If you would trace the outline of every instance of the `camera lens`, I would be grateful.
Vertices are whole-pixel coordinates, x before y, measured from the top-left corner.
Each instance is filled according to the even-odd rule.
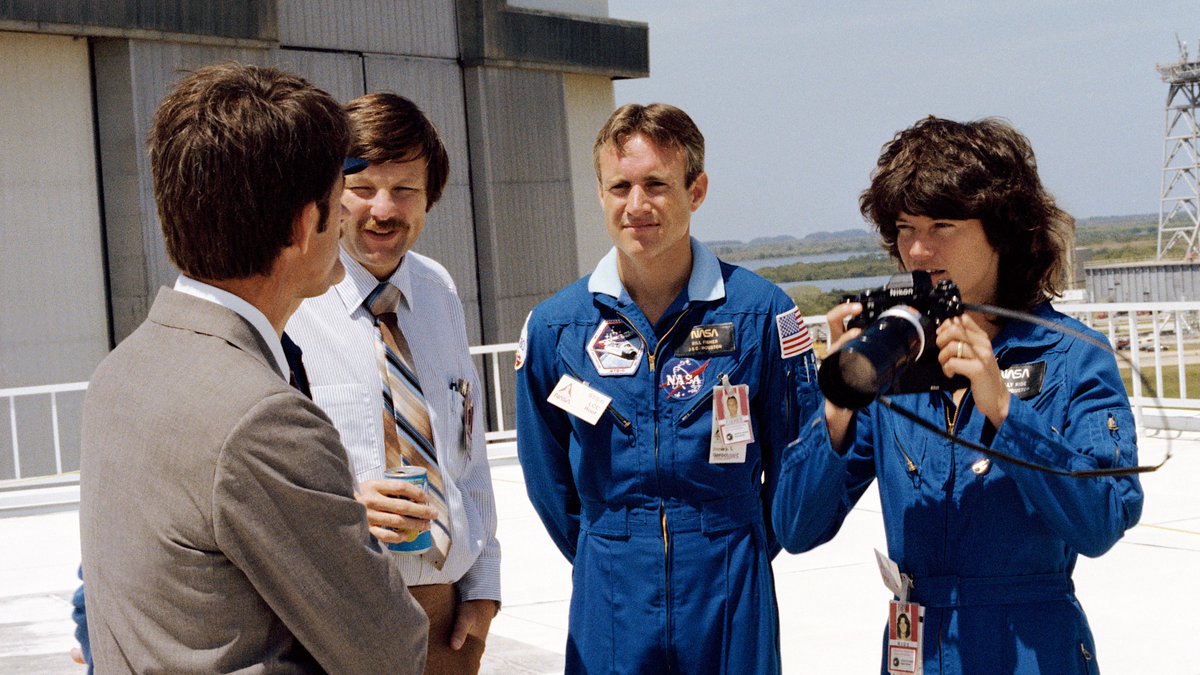
[[[859,409],[866,407],[889,387],[901,370],[919,358],[925,345],[928,322],[911,308],[904,306],[897,306],[887,310],[857,338],[848,343],[824,360],[818,373],[818,384],[827,399],[842,408]]]

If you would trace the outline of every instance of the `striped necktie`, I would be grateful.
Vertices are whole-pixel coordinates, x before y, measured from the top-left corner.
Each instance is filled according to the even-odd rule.
[[[409,465],[425,468],[427,473],[429,503],[437,509],[439,516],[431,525],[434,546],[422,556],[440,570],[444,564],[450,545],[449,523],[443,480],[439,469],[428,410],[405,337],[398,327],[396,312],[400,291],[389,283],[379,283],[363,303],[373,316],[378,333],[377,355],[382,381],[385,455],[388,468]]]

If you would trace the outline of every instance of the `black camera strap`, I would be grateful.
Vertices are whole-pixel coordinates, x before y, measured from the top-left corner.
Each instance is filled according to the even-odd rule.
[[[1142,465],[1080,471],[1068,471],[1027,461],[948,433],[944,430],[897,405],[885,396],[879,396],[877,400],[889,410],[926,429],[955,443],[979,452],[986,456],[1028,469],[1054,475],[1079,478],[1114,477],[1137,475],[1157,471],[1173,456],[1169,439],[1163,459],[1155,465]],[[1098,340],[1090,335],[1027,313],[986,305],[976,305],[964,303],[963,309],[1020,321],[1030,322],[1086,342],[1110,354],[1131,366],[1131,373],[1135,373],[1146,387],[1151,385],[1139,369],[1134,368],[1131,358],[1116,351],[1106,342]],[[1052,443],[1059,443],[1062,439],[1048,436],[1042,429],[1026,428],[1028,432]]]
[[[1114,477],[1137,475],[1156,471],[1171,458],[1171,452],[1169,444],[1164,457],[1158,464],[1079,471],[1068,471],[1027,461],[946,432],[945,430],[898,405],[894,405],[888,396],[880,396],[877,400],[887,409],[928,430],[955,443],[979,452],[986,456],[1028,469],[1054,475],[1079,478]],[[1059,439],[1048,438],[1044,431],[1037,429],[1028,429],[1028,431],[1052,442],[1060,442]]]

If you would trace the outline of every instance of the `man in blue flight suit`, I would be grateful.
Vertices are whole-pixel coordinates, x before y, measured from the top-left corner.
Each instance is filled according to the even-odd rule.
[[[780,672],[779,631],[771,561],[779,550],[768,516],[784,446],[799,435],[798,421],[815,412],[815,365],[808,333],[792,301],[777,287],[745,269],[723,263],[690,236],[690,216],[706,198],[703,136],[686,113],[670,105],[628,105],[616,110],[596,137],[594,157],[606,227],[614,246],[591,274],[535,308],[527,320],[517,355],[518,447],[529,496],[554,542],[574,566],[566,672],[662,673]]]

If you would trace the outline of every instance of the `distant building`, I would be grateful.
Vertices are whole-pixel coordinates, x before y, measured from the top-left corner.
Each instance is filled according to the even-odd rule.
[[[1155,262],[1089,267],[1085,270],[1087,296],[1090,302],[1170,302],[1200,300],[1200,263],[1190,262]]]
[[[606,0],[74,0],[70,2],[0,2],[0,306],[0,388],[86,380],[102,357],[143,320],[159,286],[172,284],[176,274],[165,255],[151,189],[144,139],[158,102],[182,69],[228,60],[276,66],[300,74],[343,101],[371,91],[392,90],[416,101],[438,125],[451,157],[451,179],[417,249],[445,263],[459,287],[473,344],[515,341],[527,311],[540,300],[590,269],[609,246],[596,205],[590,143],[615,104],[611,79],[648,76],[648,30],[644,24],[608,19]],[[0,424],[0,479],[4,478],[5,447],[11,444],[9,424]],[[67,401],[64,419],[75,414]]]

